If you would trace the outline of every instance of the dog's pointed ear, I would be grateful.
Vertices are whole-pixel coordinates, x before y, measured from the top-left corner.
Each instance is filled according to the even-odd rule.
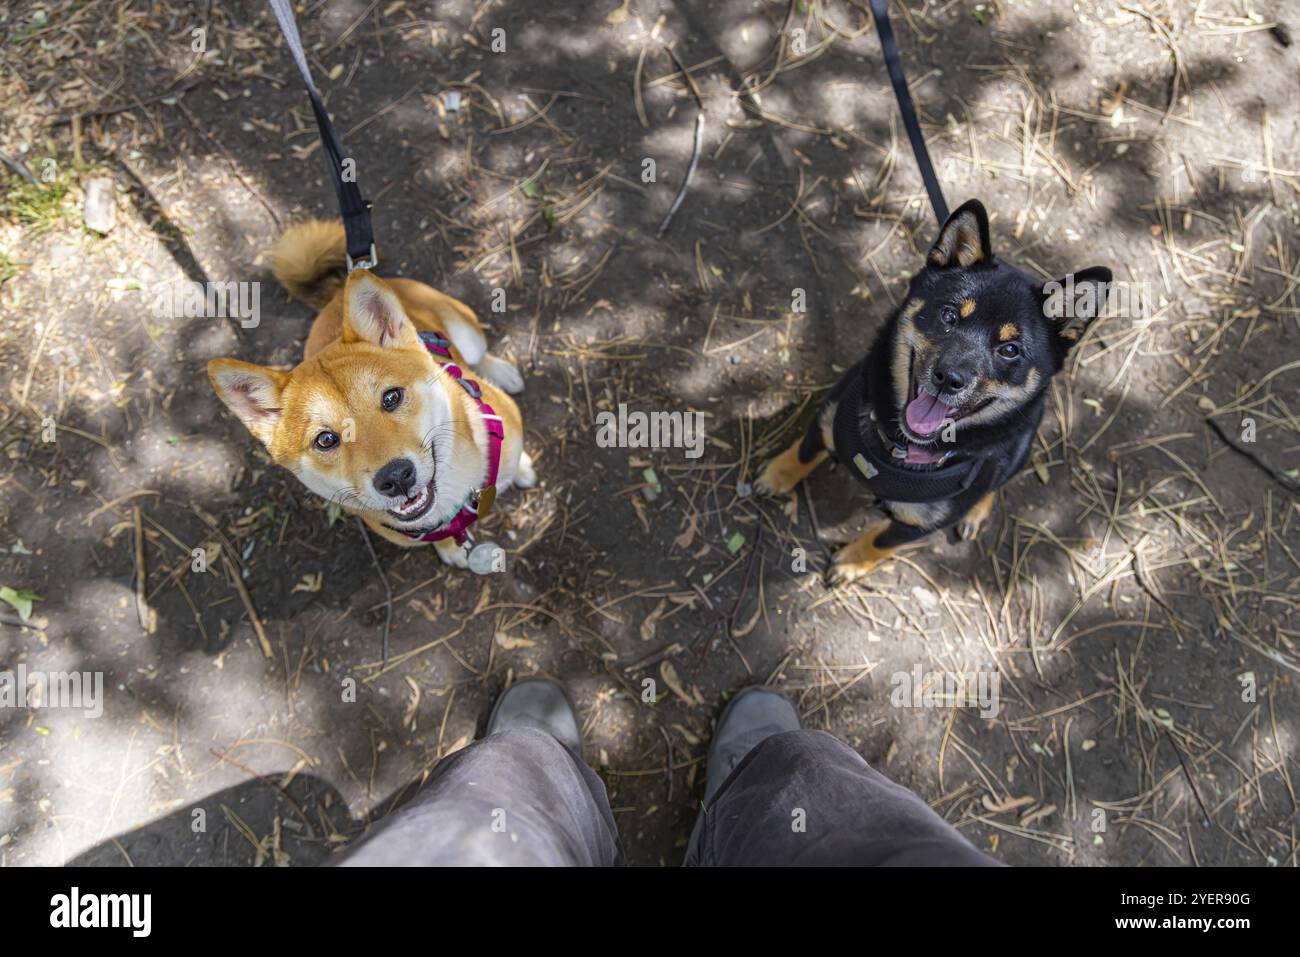
[[[1112,272],[1107,267],[1090,267],[1045,284],[1042,290],[1044,314],[1052,324],[1057,338],[1064,351],[1068,351],[1081,339],[1088,326],[1103,313],[1108,301]]]
[[[420,343],[417,331],[405,312],[398,297],[387,284],[364,269],[356,269],[348,276],[344,292],[344,318],[341,339],[345,342],[366,341],[381,347],[395,347],[418,348]]]
[[[944,224],[937,240],[928,255],[928,263],[941,268],[956,266],[969,267],[984,262],[992,262],[988,217],[985,209],[978,200],[970,200],[952,213]]]
[[[210,379],[219,398],[245,425],[251,433],[269,448],[281,415],[281,394],[289,379],[288,373],[233,359],[213,359],[207,366]]]

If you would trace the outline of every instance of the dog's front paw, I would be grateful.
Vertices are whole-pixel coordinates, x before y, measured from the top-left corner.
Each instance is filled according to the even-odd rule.
[[[779,466],[781,456],[768,462],[760,476],[754,481],[753,488],[758,494],[772,496],[786,493],[793,488],[793,483],[788,482],[788,477]]]
[[[840,549],[834,557],[832,566],[827,573],[827,582],[834,587],[867,577],[881,564],[896,552],[897,548],[877,548],[874,543],[878,536],[883,533],[890,523],[886,521],[878,524],[870,529],[861,537]]]
[[[461,569],[468,569],[469,565],[467,550],[458,544],[452,539],[445,539],[435,542],[435,547],[440,558],[444,564]]]
[[[991,515],[994,498],[994,493],[989,493],[958,522],[956,528],[957,535],[960,540],[967,541],[975,539]]]
[[[820,450],[807,462],[802,461],[799,453],[804,441],[797,440],[778,456],[770,461],[754,484],[754,490],[763,495],[778,495],[790,492],[826,458],[828,453],[825,449]]]
[[[526,452],[521,452],[514,480],[514,485],[524,489],[533,488],[537,483],[537,478],[531,458]]]
[[[796,443],[768,463],[754,484],[755,491],[763,495],[779,495],[789,493],[809,473],[816,463],[806,464],[800,462],[798,456],[798,444]]]
[[[833,563],[826,576],[827,583],[832,586],[839,586],[868,577],[884,559],[861,559],[853,549],[853,545],[849,545],[840,550],[836,555]]]

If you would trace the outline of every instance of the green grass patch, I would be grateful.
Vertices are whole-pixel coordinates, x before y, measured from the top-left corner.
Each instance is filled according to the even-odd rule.
[[[68,170],[48,182],[39,181],[31,183],[17,175],[10,175],[5,183],[3,196],[0,200],[0,218],[25,227],[37,233],[45,231],[73,215],[75,209],[69,198],[72,171]]]

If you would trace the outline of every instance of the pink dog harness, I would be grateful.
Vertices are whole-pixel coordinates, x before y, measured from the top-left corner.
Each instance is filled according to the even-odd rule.
[[[486,484],[472,494],[448,523],[428,529],[407,530],[395,529],[408,538],[424,542],[434,542],[450,538],[463,545],[468,537],[467,530],[482,515],[486,515],[494,503],[500,462],[501,448],[504,437],[503,420],[482,397],[482,390],[477,381],[464,377],[461,369],[452,361],[449,339],[437,332],[420,332],[419,336],[423,344],[447,374],[455,378],[476,403],[483,418],[488,437],[488,470]]]

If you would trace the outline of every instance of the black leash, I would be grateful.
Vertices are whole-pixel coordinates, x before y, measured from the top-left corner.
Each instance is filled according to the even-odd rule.
[[[947,221],[949,213],[922,134],[915,108],[907,83],[888,12],[888,0],[871,0],[870,5],[877,29],[888,72],[912,149],[936,217],[940,225]]]
[[[346,174],[344,162],[348,159],[338,138],[322,99],[313,82],[289,0],[268,0],[307,89],[318,126],[321,141],[338,202],[345,231],[349,272],[354,268],[372,269],[378,262],[375,246],[369,201],[363,198],[356,181],[354,162],[351,177]]]

